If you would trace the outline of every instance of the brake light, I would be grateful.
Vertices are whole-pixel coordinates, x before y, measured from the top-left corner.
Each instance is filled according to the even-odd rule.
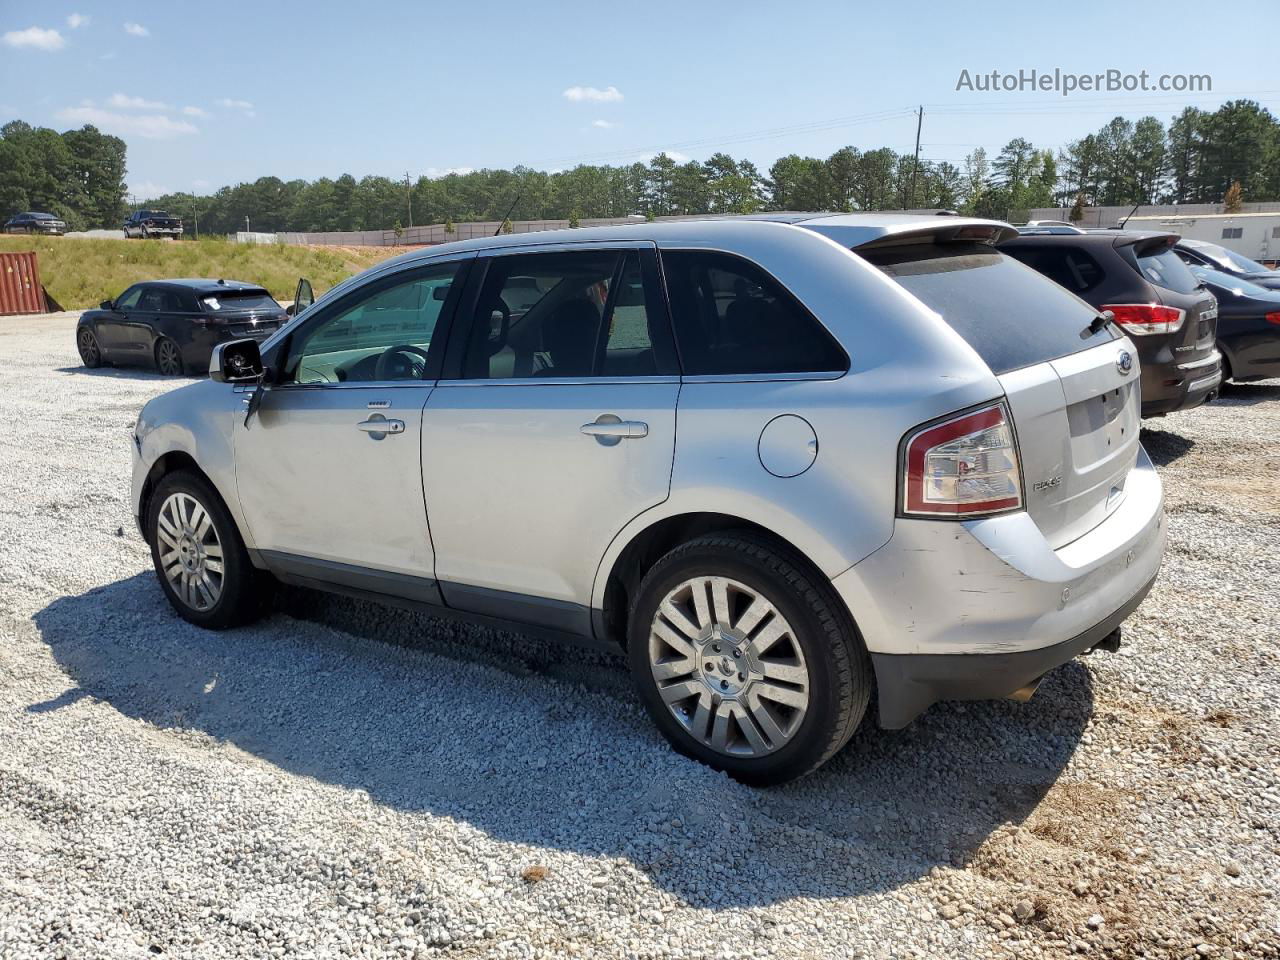
[[[1265,315],[1266,322],[1280,326],[1280,312],[1273,312]]]
[[[904,473],[903,514],[965,518],[1021,509],[1022,499],[1019,457],[1007,408],[1002,402],[922,429],[908,435],[904,450]]]
[[[1101,306],[1102,311],[1110,311],[1114,314],[1116,323],[1122,326],[1126,332],[1139,335],[1164,334],[1172,333],[1180,329],[1185,317],[1185,311],[1171,307],[1152,304],[1110,304]]]

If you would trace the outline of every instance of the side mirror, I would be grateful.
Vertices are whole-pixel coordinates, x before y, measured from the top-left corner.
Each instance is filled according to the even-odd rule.
[[[212,381],[229,383],[251,383],[261,380],[264,374],[264,367],[258,342],[251,339],[243,339],[220,344],[214,347],[210,360],[209,375]]]
[[[109,311],[114,309],[114,303],[110,300],[105,300],[100,302],[100,309]]]

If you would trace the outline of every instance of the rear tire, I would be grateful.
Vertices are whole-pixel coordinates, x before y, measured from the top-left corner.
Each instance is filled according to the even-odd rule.
[[[853,622],[824,576],[790,551],[747,530],[701,536],[674,549],[653,565],[640,584],[629,618],[628,659],[637,691],[657,726],[675,749],[751,785],[780,784],[813,771],[846,744],[866,712],[873,685],[871,663]]]
[[[239,532],[219,495],[203,477],[192,471],[179,470],[162,477],[148,502],[145,526],[156,573],[165,595],[178,614],[193,624],[209,629],[219,630],[252,622],[264,613],[272,590],[269,577],[253,567]]]

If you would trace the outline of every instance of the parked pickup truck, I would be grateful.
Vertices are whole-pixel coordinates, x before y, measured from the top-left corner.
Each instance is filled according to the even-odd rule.
[[[125,238],[150,238],[165,237],[180,238],[183,233],[182,221],[162,211],[140,210],[130,215],[123,227]]]

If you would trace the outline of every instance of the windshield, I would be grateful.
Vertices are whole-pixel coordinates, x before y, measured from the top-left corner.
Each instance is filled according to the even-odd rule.
[[[209,312],[217,312],[225,310],[234,310],[238,311],[249,310],[277,311],[281,309],[276,301],[265,291],[249,291],[220,292],[216,294],[203,295],[200,299],[203,309]]]
[[[1191,268],[1196,277],[1211,285],[1227,289],[1240,296],[1260,297],[1268,299],[1280,299],[1274,292],[1235,275],[1201,266]]]
[[[997,375],[1099,346],[1118,337],[1111,324],[1093,324],[1099,313],[1093,307],[1031,268],[981,243],[937,245],[929,244],[880,250],[854,251],[879,268],[935,312],[963,337]]]

